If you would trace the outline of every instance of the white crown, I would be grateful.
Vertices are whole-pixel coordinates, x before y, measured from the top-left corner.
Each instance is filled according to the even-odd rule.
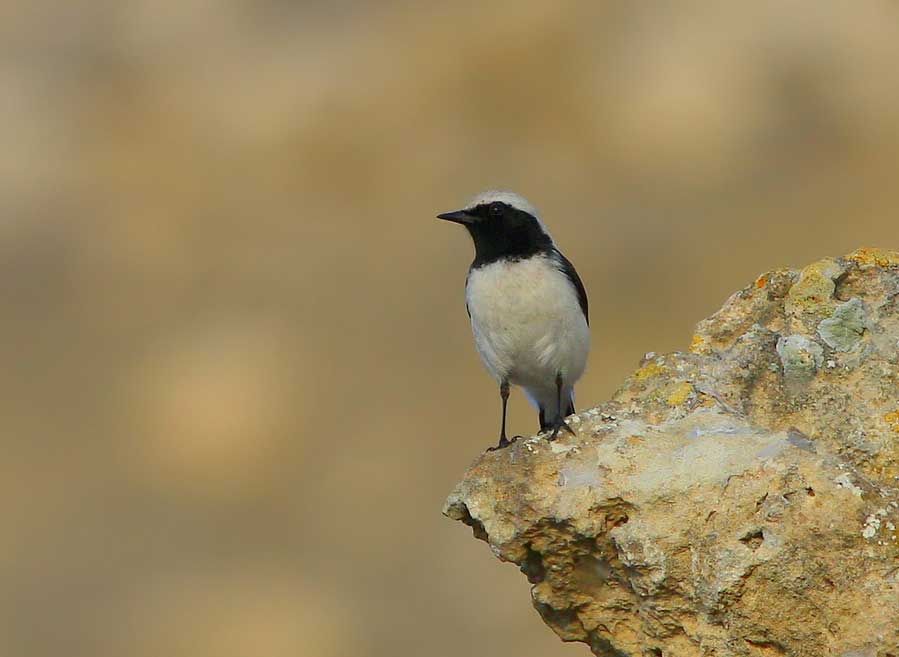
[[[479,205],[483,205],[498,202],[504,203],[519,210],[526,212],[536,219],[545,233],[549,236],[549,233],[542,221],[536,208],[523,197],[511,191],[493,190],[488,190],[477,195],[468,203],[467,209],[473,208]]]

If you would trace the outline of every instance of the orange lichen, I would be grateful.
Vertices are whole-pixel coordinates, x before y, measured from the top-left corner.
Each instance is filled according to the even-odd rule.
[[[666,402],[669,406],[674,407],[682,405],[690,396],[693,392],[693,386],[688,382],[682,382],[675,386],[667,397]]]
[[[767,277],[763,275],[756,280],[755,284],[756,288],[760,289],[765,287],[767,285],[768,281]]]
[[[886,267],[894,267],[899,266],[899,252],[874,248],[860,248],[847,256],[848,259],[863,265]]]
[[[654,361],[646,364],[637,371],[634,376],[638,381],[642,381],[660,374],[663,372],[663,368]]]
[[[846,269],[833,259],[827,258],[807,266],[801,271],[799,279],[790,289],[788,293],[787,311],[791,313],[813,311],[818,309],[822,304],[829,303],[836,287],[834,282]]]
[[[719,402],[711,396],[703,394],[698,397],[698,406],[702,408],[711,408],[719,406]]]
[[[692,338],[691,343],[689,349],[690,352],[696,354],[701,354],[706,351],[708,346],[707,341],[705,337],[699,334],[694,334]]]
[[[894,432],[899,433],[899,410],[884,414],[883,418]]]

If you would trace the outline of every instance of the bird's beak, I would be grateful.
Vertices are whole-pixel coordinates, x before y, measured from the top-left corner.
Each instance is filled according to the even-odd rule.
[[[475,217],[469,214],[464,210],[457,211],[449,212],[437,215],[437,218],[465,225],[471,224],[475,219]]]

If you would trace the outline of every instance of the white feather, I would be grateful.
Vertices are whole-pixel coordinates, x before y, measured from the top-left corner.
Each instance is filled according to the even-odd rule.
[[[570,280],[557,267],[551,255],[540,255],[520,260],[502,260],[471,270],[466,287],[466,298],[477,350],[488,371],[500,382],[504,379],[523,388],[534,405],[544,408],[547,419],[555,418],[558,413],[556,375],[561,374],[564,384],[562,399],[563,408],[571,397],[573,386],[585,369],[590,341],[588,325],[579,304],[577,293]]]
[[[472,209],[478,206],[498,202],[504,203],[519,210],[526,212],[536,219],[541,228],[546,235],[550,236],[545,224],[542,221],[536,208],[527,200],[521,196],[511,191],[495,190],[488,190],[477,195],[467,204],[466,209]]]

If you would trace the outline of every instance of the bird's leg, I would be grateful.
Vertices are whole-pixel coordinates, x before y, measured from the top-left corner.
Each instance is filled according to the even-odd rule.
[[[500,437],[497,446],[488,449],[491,451],[504,448],[516,440],[517,440],[518,436],[513,437],[511,441],[506,437],[506,427],[507,405],[508,399],[510,392],[510,388],[508,380],[501,380],[500,388],[500,392],[502,403],[502,416]]]
[[[562,398],[562,392],[563,382],[561,373],[558,373],[556,377],[557,397],[557,416],[554,421],[552,434],[548,437],[548,441],[554,441],[558,435],[560,430],[564,429],[572,435],[576,435],[569,425],[564,421],[563,408],[561,404]]]
[[[504,379],[500,385],[500,392],[502,404],[501,432],[498,447],[504,447],[509,444],[506,435],[507,404],[510,392],[510,389],[508,381]]]

